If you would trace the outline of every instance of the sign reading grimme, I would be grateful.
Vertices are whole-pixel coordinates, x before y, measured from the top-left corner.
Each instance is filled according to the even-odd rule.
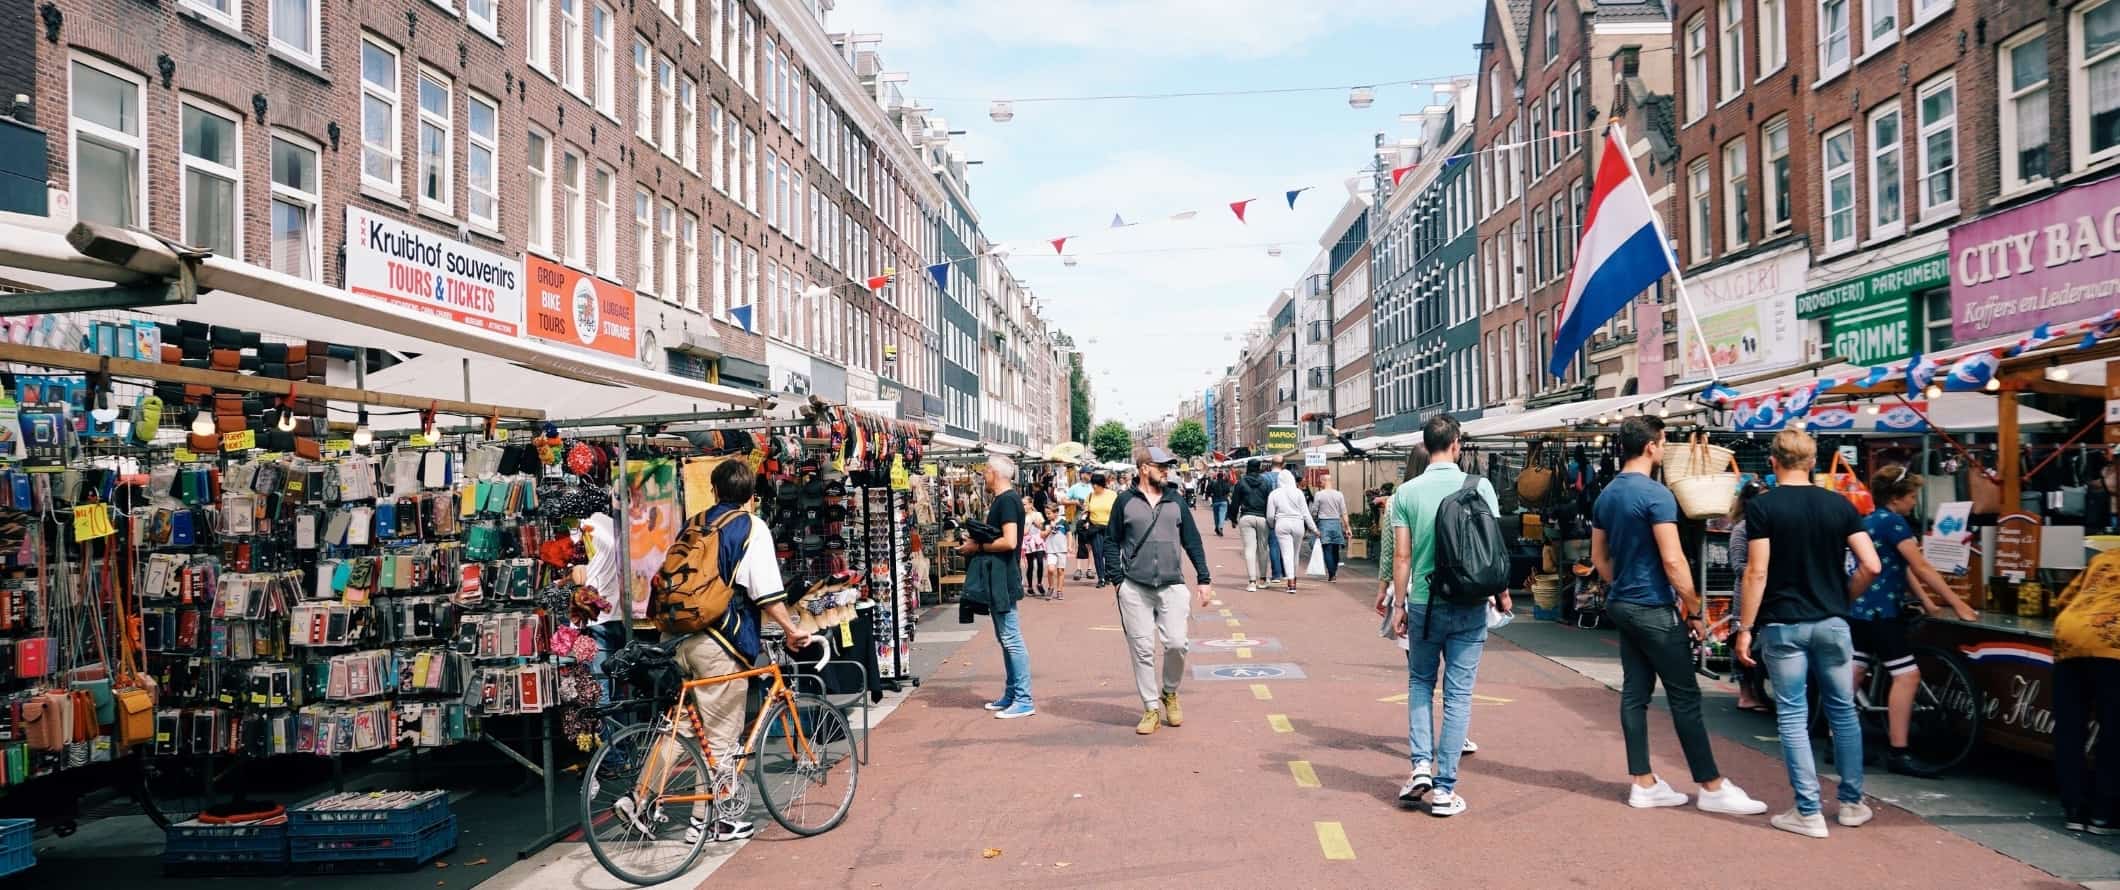
[[[510,336],[519,335],[523,317],[522,268],[520,262],[348,205],[344,286],[350,292],[446,318],[464,325]]]
[[[2120,178],[2070,189],[2052,197],[1953,228],[1950,234],[1953,332],[1959,343],[2019,333],[2043,323],[2080,320],[2120,306]]]

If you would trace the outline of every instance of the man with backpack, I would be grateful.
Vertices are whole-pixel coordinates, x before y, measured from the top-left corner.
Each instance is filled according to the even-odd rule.
[[[1438,414],[1423,424],[1423,444],[1432,459],[1426,472],[1398,487],[1391,500],[1389,520],[1394,541],[1393,578],[1398,583],[1391,621],[1394,636],[1408,637],[1408,695],[1411,774],[1398,793],[1401,804],[1416,804],[1427,795],[1430,815],[1446,818],[1466,811],[1467,803],[1456,793],[1457,769],[1469,726],[1471,696],[1487,631],[1490,598],[1504,614],[1513,608],[1507,591],[1508,555],[1496,516],[1498,508],[1494,487],[1484,478],[1467,475],[1459,466],[1460,424],[1448,414]],[[1439,739],[1432,704],[1441,664],[1443,704]]]
[[[1209,568],[1198,530],[1190,511],[1177,502],[1177,490],[1165,475],[1178,459],[1164,448],[1150,446],[1138,463],[1137,484],[1117,497],[1103,545],[1107,554],[1103,562],[1117,591],[1121,624],[1132,654],[1134,679],[1145,709],[1136,731],[1143,736],[1155,732],[1160,724],[1175,727],[1183,724],[1177,690],[1184,675],[1189,614],[1194,604],[1182,580],[1183,562],[1189,558],[1199,585],[1197,605],[1204,608],[1211,599]],[[1156,672],[1154,645],[1159,634],[1162,638],[1163,660],[1160,684]]]
[[[1672,718],[1694,782],[1701,788],[1696,806],[1704,812],[1750,816],[1765,812],[1768,805],[1752,799],[1718,771],[1701,714],[1700,693],[1692,659],[1693,641],[1703,635],[1700,601],[1678,532],[1679,509],[1671,490],[1649,477],[1664,455],[1664,423],[1656,416],[1642,415],[1625,418],[1618,433],[1623,466],[1595,502],[1591,543],[1592,561],[1608,588],[1607,609],[1618,629],[1623,680],[1619,717],[1631,776],[1628,804],[1636,809],[1685,805],[1689,799],[1655,774],[1649,762],[1647,711],[1657,680],[1662,679]]]
[[[675,649],[676,660],[693,680],[725,675],[751,668],[760,653],[762,619],[770,619],[783,629],[789,652],[812,646],[813,637],[796,624],[786,605],[786,595],[768,526],[748,512],[755,490],[755,473],[745,460],[727,460],[714,467],[709,479],[717,503],[685,526],[651,585],[648,615],[665,634],[687,634]],[[739,751],[749,684],[725,681],[692,690],[708,751],[731,771]],[[754,823],[721,818],[708,824],[707,803],[693,805],[685,841],[695,844],[702,835],[719,842],[748,838],[755,833]],[[710,778],[726,791],[737,778],[734,773]]]

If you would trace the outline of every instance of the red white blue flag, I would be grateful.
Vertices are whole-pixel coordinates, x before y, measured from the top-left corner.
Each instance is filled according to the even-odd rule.
[[[1563,375],[1595,331],[1637,296],[1675,269],[1650,200],[1616,127],[1608,130],[1566,295],[1556,329],[1549,371],[1556,377]]]

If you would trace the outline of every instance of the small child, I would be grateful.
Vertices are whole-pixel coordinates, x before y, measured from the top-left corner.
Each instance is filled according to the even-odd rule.
[[[1068,539],[1069,523],[1062,519],[1055,521],[1044,542],[1047,561],[1045,584],[1051,598],[1055,600],[1064,599],[1064,586],[1066,579],[1067,560],[1070,552]]]
[[[1026,592],[1033,597],[1050,598],[1045,585],[1046,538],[1043,515],[1034,509],[1026,517],[1027,530],[1020,544],[1025,563]]]

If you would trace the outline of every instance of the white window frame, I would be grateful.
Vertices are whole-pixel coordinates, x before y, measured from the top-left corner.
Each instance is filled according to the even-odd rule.
[[[2001,191],[2006,194],[2051,182],[2054,141],[2049,113],[2040,121],[2047,131],[2046,142],[2049,161],[2047,173],[2034,177],[2025,177],[2019,164],[2018,125],[2018,107],[2034,94],[2043,94],[2049,104],[2053,97],[2051,72],[2042,53],[2039,68],[2041,79],[2035,85],[2021,89],[2014,86],[2011,58],[2014,51],[2035,40],[2043,40],[2047,33],[2043,24],[2025,30],[2000,43],[1997,54],[1998,130],[1999,134]]]
[[[493,230],[499,230],[501,212],[499,172],[499,134],[502,104],[475,91],[467,90],[466,121],[467,152],[465,158],[467,193],[467,216],[471,223]],[[477,165],[473,160],[475,149],[487,152],[486,172],[491,191],[485,194],[492,211],[490,215],[478,214],[480,193],[477,184],[479,178],[471,174]],[[490,109],[493,132],[483,135],[478,132],[473,122],[475,118],[471,113],[473,104]]]
[[[657,144],[662,154],[675,160],[678,156],[678,148],[675,129],[677,120],[676,107],[676,67],[674,61],[664,54],[656,57],[655,81],[656,97],[660,113]]]
[[[1721,84],[1718,104],[1726,103],[1742,94],[1746,84],[1744,54],[1746,47],[1744,36],[1744,7],[1749,0],[1718,0],[1719,56]]]
[[[678,212],[674,203],[668,200],[661,200],[657,206],[656,231],[662,276],[658,293],[665,301],[675,303],[680,299],[681,285],[677,279],[679,260],[677,252],[677,218]]]
[[[737,79],[748,97],[757,99],[758,56],[757,52],[758,44],[759,20],[753,16],[745,14],[741,16],[740,51],[738,59]]]
[[[1685,121],[1689,124],[1705,116],[1712,103],[1710,99],[1714,89],[1710,81],[1712,69],[1707,58],[1708,28],[1705,13],[1698,13],[1684,24],[1686,115]]]
[[[561,250],[563,263],[579,268],[587,269],[587,215],[586,198],[587,159],[570,147],[562,147],[560,151],[558,173],[561,207]]]
[[[797,245],[805,245],[805,217],[801,207],[802,197],[805,193],[804,179],[800,173],[793,173],[789,189],[791,199],[796,204],[787,230]]]
[[[146,77],[83,54],[73,54],[68,69],[68,96],[79,96],[73,89],[73,76],[76,66],[91,68],[98,72],[127,82],[133,87],[135,125],[141,132],[128,134],[76,115],[71,100],[69,104],[69,148],[77,146],[85,139],[131,153],[133,170],[131,204],[133,218],[123,224],[142,229],[149,218],[145,130],[146,126]],[[82,178],[77,168],[70,171],[70,189],[75,208],[81,207],[79,185]]]
[[[1787,4],[1793,0],[1758,0],[1757,13],[1759,24],[1757,28],[1759,79],[1763,80],[1783,68],[1787,60]]]
[[[1815,0],[1817,43],[1816,49],[1819,74],[1818,82],[1822,83],[1847,71],[1851,65],[1854,11],[1852,7],[1854,0]],[[1833,49],[1836,34],[1826,30],[1827,12],[1828,7],[1838,7],[1841,15],[1841,30],[1837,32],[1839,47],[1836,59]]]
[[[464,13],[466,21],[475,29],[489,37],[498,40],[497,5],[502,0],[467,0]]]
[[[584,50],[584,35],[582,7],[583,0],[558,0],[560,13],[560,28],[557,50],[559,56],[558,73],[561,86],[580,97],[587,99],[587,86],[583,74]]]
[[[225,0],[228,9],[220,9],[214,0],[182,0],[182,5],[202,17],[237,31],[242,31],[242,0]]]
[[[303,0],[307,9],[302,32],[308,42],[308,49],[304,50],[282,39],[281,32],[283,24],[278,13],[278,6],[275,0],[265,0],[269,22],[269,40],[272,49],[315,66],[321,64],[321,14],[320,5],[325,0]]]
[[[1857,225],[1855,205],[1857,192],[1855,181],[1857,162],[1856,140],[1851,125],[1843,124],[1824,133],[1820,138],[1820,236],[1826,253],[1837,253],[1853,247],[1857,241]],[[1847,206],[1837,209],[1832,205],[1833,181],[1842,177],[1847,179]],[[1831,163],[1830,145],[1837,139],[1847,140],[1846,161],[1838,166],[1826,166]],[[1838,213],[1846,213],[1847,231],[1845,237],[1835,239],[1831,230],[1833,217]]]
[[[359,63],[363,105],[361,116],[363,127],[362,137],[361,180],[363,185],[384,190],[391,196],[401,195],[402,171],[401,107],[403,62],[398,47],[364,32],[362,39],[362,55]],[[390,57],[391,85],[387,91],[368,79],[365,63],[366,51],[371,46]],[[389,132],[380,140],[372,139],[367,130],[366,102],[371,99],[389,106]],[[388,179],[377,178],[368,171],[368,152],[375,152],[389,158],[392,174]]]
[[[553,254],[554,222],[552,218],[553,198],[553,148],[551,136],[538,128],[530,127],[526,135],[526,169],[529,180],[527,188],[528,207],[526,243],[529,249],[549,256]]]
[[[1713,178],[1710,164],[1707,158],[1699,158],[1689,164],[1687,177],[1689,217],[1689,245],[1692,262],[1704,262],[1712,256],[1714,205]]]
[[[720,228],[713,228],[711,232],[710,249],[711,274],[710,295],[712,302],[710,317],[718,319],[729,319],[729,303],[728,270],[726,252],[730,241]],[[710,11],[716,7],[710,2],[709,7]]]
[[[2112,1],[2086,3],[2069,12],[2069,86],[2071,157],[2072,171],[2081,171],[2120,156],[2120,140],[2101,151],[2094,152],[2091,142],[2092,120],[2092,91],[2089,73],[2090,67],[2120,54],[2120,44],[2105,49],[2095,58],[2086,58],[2085,18],[2091,12],[2108,6]]]
[[[1544,64],[1549,67],[1558,59],[1560,46],[1559,21],[1560,3],[1551,1],[1546,7],[1543,24],[1544,49],[1545,53]]]
[[[759,215],[759,201],[761,185],[759,170],[761,141],[755,131],[745,126],[743,133],[742,165],[744,170],[742,204],[748,212],[755,216]]]
[[[635,103],[635,132],[637,137],[651,145],[655,145],[654,122],[653,70],[654,60],[653,55],[645,38],[636,33],[633,49]]]
[[[593,92],[592,103],[599,112],[612,119],[616,120],[615,81],[615,39],[616,19],[615,12],[608,4],[598,3],[592,8],[590,36],[592,47],[592,60],[589,85]]]
[[[690,211],[683,211],[679,220],[682,255],[678,301],[680,306],[694,310],[701,310],[699,287],[699,217]]]
[[[1917,135],[1920,189],[1918,194],[1921,220],[1925,221],[1942,216],[1955,216],[1958,211],[1961,189],[1959,181],[1963,151],[1956,128],[1958,117],[1959,98],[1953,73],[1947,72],[1920,85],[1915,94],[1915,108],[1919,129]],[[1932,169],[1933,160],[1930,155],[1930,136],[1945,131],[1950,133],[1951,141],[1950,162],[1947,171],[1950,187],[1950,198],[1946,201],[1930,202],[1930,180],[1941,171]],[[1923,119],[1925,102],[1929,97],[1946,90],[1951,92],[1951,113],[1933,122]]]
[[[1911,23],[1905,30],[1911,31],[1924,25],[1948,12],[1953,4],[1953,0],[1911,0],[1913,11]]]
[[[535,70],[549,78],[553,77],[551,66],[551,0],[525,0],[524,4],[526,24],[526,62]]]
[[[306,267],[312,272],[306,280],[320,281],[322,277],[321,246],[323,223],[321,215],[323,205],[321,193],[323,147],[301,135],[275,129],[270,134],[268,142],[268,158],[270,158],[274,142],[282,143],[312,156],[309,171],[314,178],[315,190],[306,190],[281,183],[272,173],[268,172],[269,191],[267,228],[269,245],[263,266],[275,268],[274,253],[277,243],[273,236],[273,204],[283,203],[305,209],[308,221],[303,247]]]
[[[698,129],[698,85],[690,75],[680,75],[678,86],[678,124],[677,138],[679,159],[686,169],[696,174],[699,170],[697,137]]]
[[[454,84],[447,74],[431,66],[421,65],[419,73],[419,89],[423,94],[429,81],[438,84],[443,93],[445,115],[428,110],[423,96],[416,96],[417,121],[422,130],[415,135],[416,158],[415,175],[420,181],[415,184],[416,198],[420,206],[444,214],[453,211],[454,181]],[[426,163],[424,128],[431,127],[438,129],[442,136],[441,155],[434,166],[440,173],[440,199],[431,198],[426,194],[421,169]]]
[[[617,276],[617,229],[615,201],[618,176],[612,168],[600,164],[595,168],[592,199],[595,203],[597,242],[595,263],[597,272],[601,276],[615,280]]]
[[[1897,43],[1902,30],[1899,18],[1899,0],[1864,0],[1863,20],[1864,24],[1863,43],[1863,53],[1865,57]],[[1917,7],[1922,0],[1911,0]]]
[[[1906,139],[1904,112],[1897,97],[1872,110],[1866,118],[1867,168],[1870,238],[1874,240],[1902,234],[1905,228],[1908,206],[1905,193],[1906,171],[1904,144]],[[1882,191],[1885,184],[1881,168],[1887,161],[1896,167],[1899,190],[1897,216],[1891,219],[1883,218],[1884,203]],[[1893,120],[1896,138],[1888,146],[1879,138],[1878,125],[1888,118]]]
[[[741,206],[742,198],[740,149],[742,144],[742,128],[737,114],[732,110],[725,118],[725,128],[723,142],[723,151],[727,160],[727,187],[726,192],[737,205]]]
[[[768,226],[775,229],[780,228],[780,209],[777,201],[779,173],[779,162],[777,153],[772,148],[766,148],[764,161],[763,208],[763,219]]]
[[[639,292],[653,296],[656,292],[654,245],[654,197],[644,186],[636,186],[634,206],[634,228],[636,256],[634,289]]]
[[[245,205],[243,167],[244,115],[186,94],[180,98],[178,154],[179,164],[178,188],[180,232],[185,244],[204,245],[204,239],[190,230],[189,179],[192,171],[227,181],[232,185],[232,203],[229,235],[232,252],[229,258],[243,260],[245,218],[242,211]],[[182,113],[184,109],[194,110],[232,125],[234,166],[228,166],[189,154],[182,145]]]
[[[1726,251],[1733,251],[1749,244],[1752,239],[1757,218],[1750,210],[1750,160],[1747,141],[1742,135],[1724,144],[1721,151],[1724,242]],[[1741,215],[1744,225],[1739,225]]]
[[[707,129],[708,143],[707,147],[709,168],[710,184],[714,190],[727,195],[726,162],[722,132],[724,117],[724,111],[719,101],[710,99]]]
[[[1762,161],[1760,168],[1763,187],[1761,194],[1762,206],[1763,236],[1770,236],[1790,228],[1793,224],[1794,205],[1793,200],[1794,168],[1790,155],[1791,133],[1787,116],[1783,115],[1767,122],[1761,129]],[[1786,181],[1777,182],[1774,167],[1777,160],[1782,161],[1787,171],[1785,175]],[[1785,190],[1789,192],[1787,208],[1778,208],[1776,197]],[[1775,140],[1772,135],[1777,129],[1780,134],[1780,146],[1778,150],[1774,147]]]
[[[762,38],[763,42],[763,63],[765,67],[762,77],[765,89],[762,104],[768,117],[778,118],[781,113],[780,106],[781,96],[778,88],[780,55],[776,38],[770,34],[763,34]]]

